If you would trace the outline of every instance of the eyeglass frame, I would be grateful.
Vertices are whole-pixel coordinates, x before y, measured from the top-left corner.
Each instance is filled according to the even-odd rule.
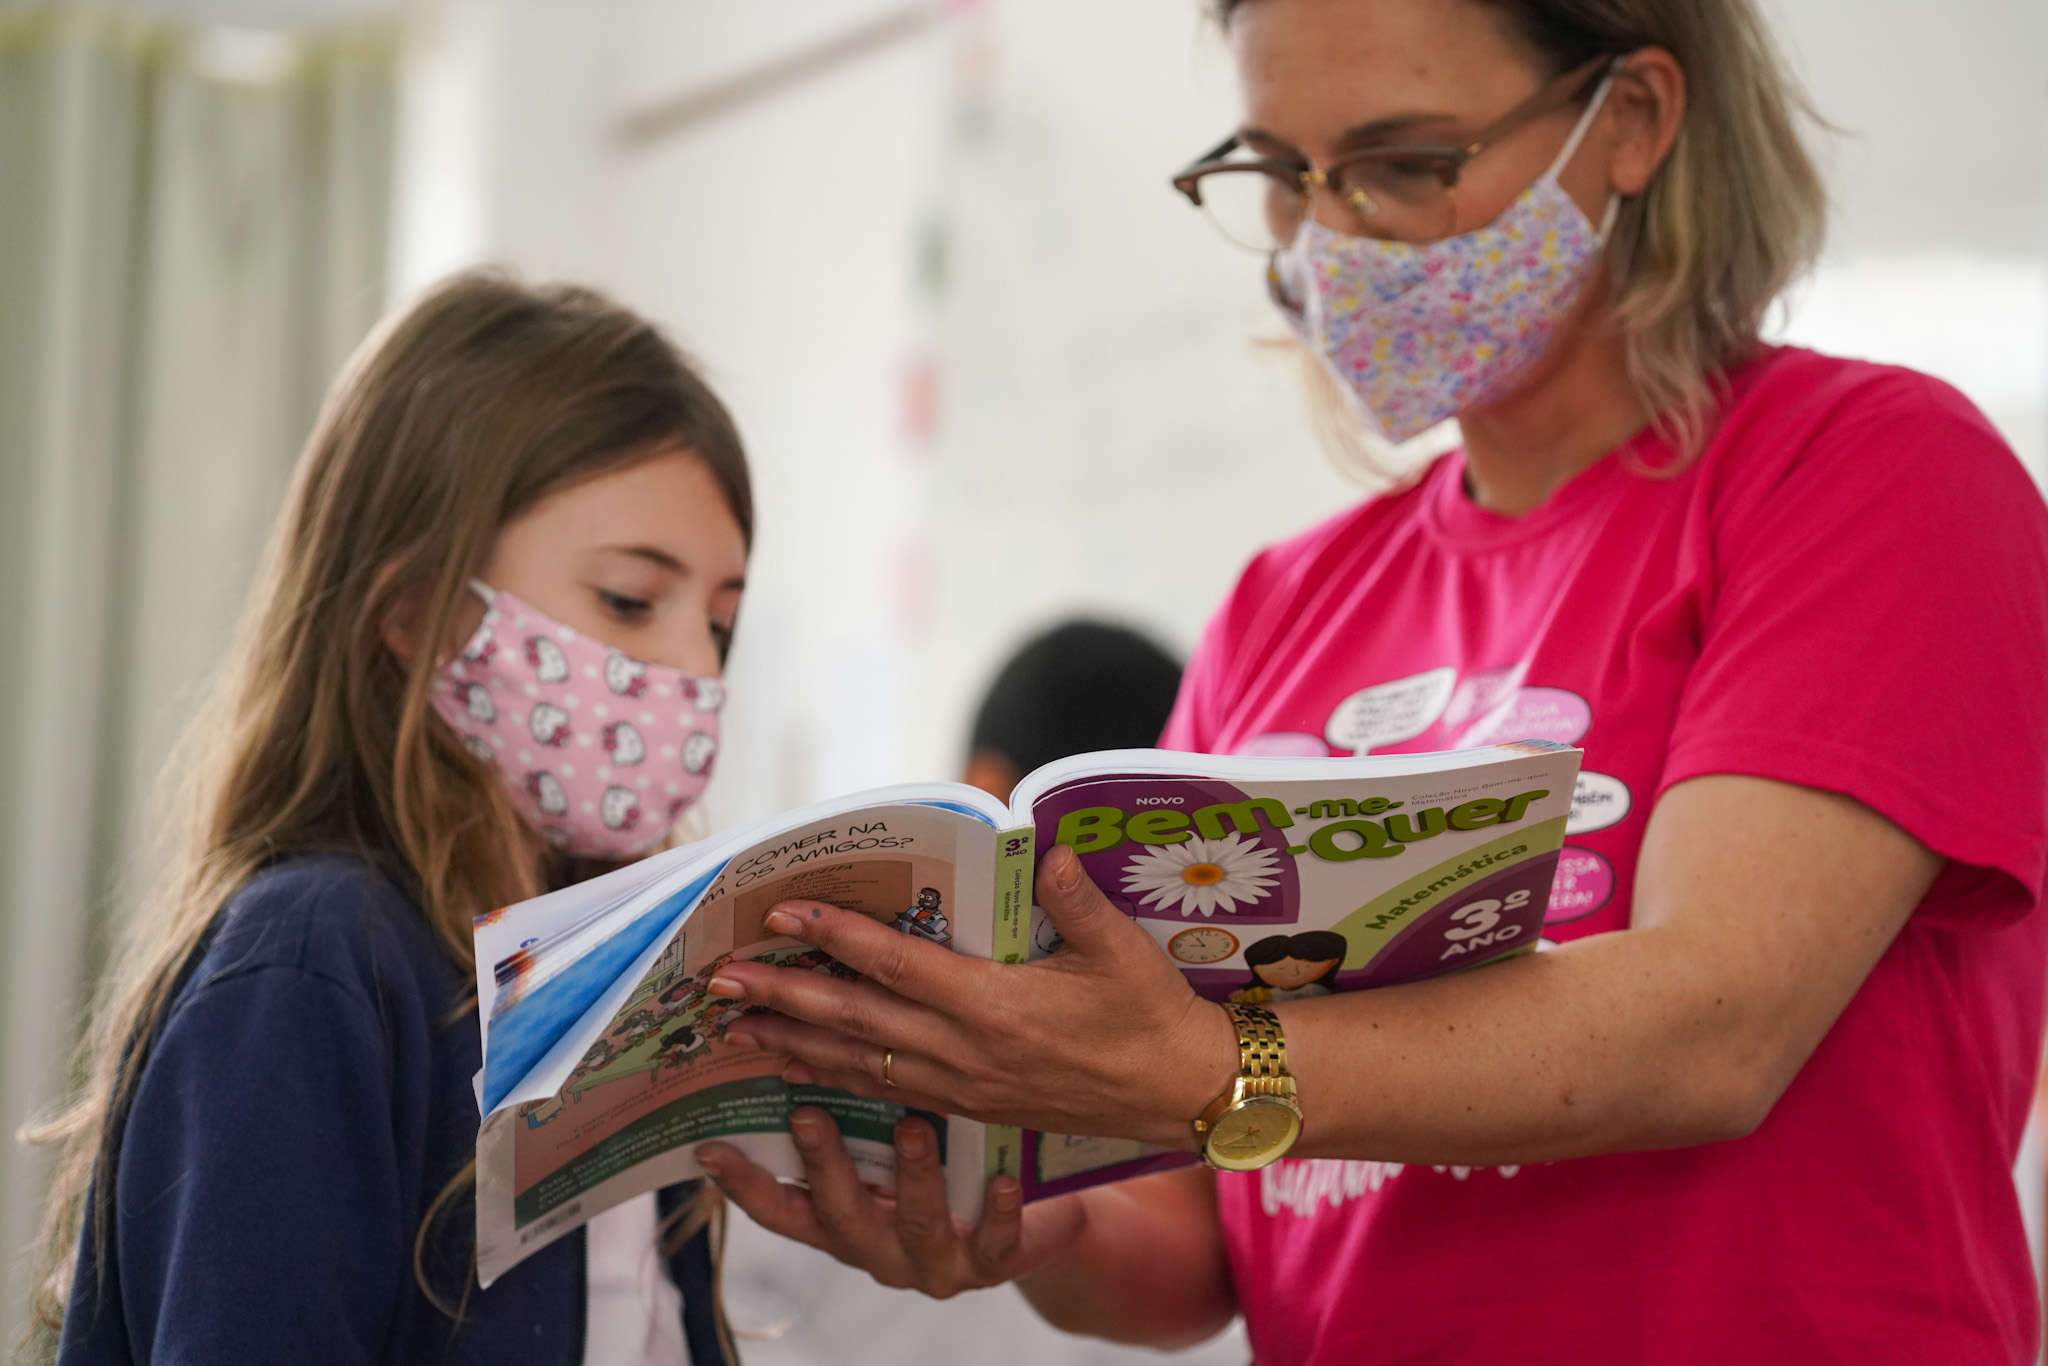
[[[1298,182],[1304,207],[1303,220],[1309,217],[1317,188],[1337,189],[1331,177],[1349,166],[1372,161],[1427,160],[1447,190],[1454,190],[1465,165],[1515,129],[1588,96],[1601,78],[1620,70],[1626,53],[1602,53],[1552,79],[1463,144],[1393,144],[1363,148],[1336,158],[1326,168],[1260,158],[1226,163],[1220,159],[1244,145],[1241,136],[1235,133],[1174,175],[1169,183],[1199,209],[1204,207],[1198,182],[1214,172],[1255,170],[1283,183]],[[1338,197],[1367,219],[1376,211],[1369,195],[1360,187]]]

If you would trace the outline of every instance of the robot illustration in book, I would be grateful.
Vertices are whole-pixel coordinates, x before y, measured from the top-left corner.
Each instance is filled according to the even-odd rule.
[[[891,923],[892,928],[940,945],[950,943],[950,921],[943,911],[941,893],[935,887],[924,887],[918,892],[915,905],[899,913]]]

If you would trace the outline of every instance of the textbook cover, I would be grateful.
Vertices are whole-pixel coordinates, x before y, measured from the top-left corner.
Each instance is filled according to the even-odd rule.
[[[474,927],[485,1066],[475,1079],[483,1122],[478,1141],[478,1272],[484,1286],[532,1252],[631,1196],[702,1175],[690,1152],[716,1137],[785,1179],[802,1174],[786,1125],[794,1107],[814,1104],[832,1113],[865,1180],[893,1184],[892,1131],[905,1106],[782,1081],[780,1058],[726,1044],[726,1032],[754,1007],[708,995],[707,982],[738,958],[855,977],[822,952],[765,930],[766,911],[784,900],[827,901],[961,953],[1019,965],[1059,950],[1057,935],[1030,897],[1038,852],[1069,844],[1108,899],[1143,925],[1202,997],[1261,1004],[1407,982],[1530,951],[1540,935],[1581,757],[1577,749],[1534,740],[1452,752],[1339,759],[1211,757],[1156,750],[1109,751],[1060,760],[1027,776],[1007,805],[965,784],[907,784],[836,799],[644,860],[588,882],[484,915]],[[1126,1140],[1046,1134],[932,1114],[954,1209],[972,1219],[992,1175],[1016,1175],[1030,1201],[1193,1162],[1192,1155]]]

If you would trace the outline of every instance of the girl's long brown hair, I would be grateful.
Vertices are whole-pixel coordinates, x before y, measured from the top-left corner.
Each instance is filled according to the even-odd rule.
[[[330,392],[301,459],[223,671],[166,773],[169,866],[130,927],[97,999],[79,1059],[80,1089],[64,1111],[24,1136],[61,1145],[38,1250],[34,1335],[45,1338],[61,1327],[83,1221],[94,1221],[94,1248],[104,1250],[126,1112],[166,1008],[228,898],[266,864],[287,852],[344,851],[382,868],[410,892],[449,959],[470,974],[474,916],[539,892],[522,825],[493,778],[429,712],[428,689],[437,663],[451,652],[468,581],[485,565],[500,527],[547,495],[576,481],[682,446],[706,462],[750,545],[753,501],[743,448],[726,409],[675,348],[644,320],[584,288],[526,286],[480,271],[446,280],[366,340]],[[384,646],[383,626],[399,620],[417,643],[410,670]],[[559,884],[582,870],[548,866],[541,879]],[[451,1206],[462,1177],[433,1206]]]

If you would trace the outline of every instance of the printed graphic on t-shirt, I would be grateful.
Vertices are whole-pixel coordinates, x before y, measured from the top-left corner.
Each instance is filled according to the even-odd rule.
[[[1377,1192],[1408,1169],[1403,1163],[1330,1159],[1284,1159],[1260,1170],[1261,1207],[1269,1218],[1288,1212],[1300,1219],[1312,1218],[1325,1208],[1334,1212],[1348,1203]],[[1476,1172],[1494,1171],[1501,1179],[1512,1179],[1522,1170],[1518,1164],[1490,1168],[1462,1166],[1435,1166],[1428,1170],[1462,1183]]]
[[[1545,920],[1546,927],[1564,924],[1583,919],[1603,909],[1613,897],[1615,886],[1614,868],[1604,856],[1589,849],[1567,845],[1561,851]]]
[[[1632,795],[1627,785],[1620,779],[1608,774],[1581,771],[1576,781],[1572,807],[1566,829],[1568,836],[1589,833],[1611,827],[1626,818],[1632,806]]]
[[[1466,748],[1518,739],[1542,739],[1564,744],[1577,744],[1591,726],[1591,708],[1585,699],[1573,691],[1552,687],[1520,687],[1513,696],[1458,737],[1454,747]]]
[[[1390,745],[1418,737],[1435,723],[1450,701],[1458,674],[1455,668],[1445,666],[1360,690],[1340,702],[1329,718],[1324,736],[1332,747],[1362,756],[1381,746]]]
[[[1236,756],[1255,757],[1293,757],[1316,758],[1330,757],[1330,747],[1324,739],[1316,735],[1299,732],[1271,732],[1255,736],[1238,744],[1232,752]]]

